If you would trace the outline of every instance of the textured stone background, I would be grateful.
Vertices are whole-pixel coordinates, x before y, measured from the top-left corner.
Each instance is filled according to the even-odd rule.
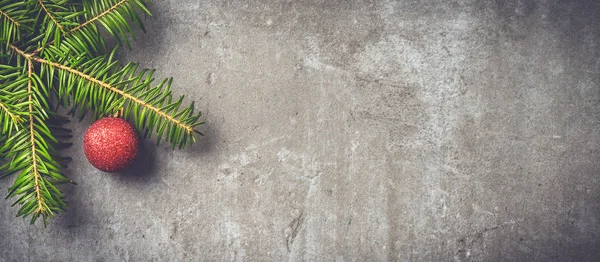
[[[14,218],[15,210],[6,199],[0,205],[0,261],[191,261],[198,260],[425,261],[589,261],[600,256],[600,1],[517,0],[360,1],[324,0],[298,1],[224,1],[158,0],[150,6],[155,15],[147,19],[148,34],[141,34],[132,50],[119,54],[124,61],[140,61],[143,66],[157,68],[160,76],[174,76],[176,93],[183,94],[205,112],[204,138],[192,148],[177,152],[148,140],[133,168],[116,176],[92,169],[83,156],[80,140],[90,121],[74,124],[75,146],[68,152],[76,158],[67,172],[79,185],[64,187],[71,209],[45,228]],[[13,178],[0,181],[0,192],[5,192]]]

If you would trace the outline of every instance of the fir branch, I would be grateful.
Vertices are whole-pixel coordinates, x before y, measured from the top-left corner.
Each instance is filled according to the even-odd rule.
[[[23,30],[31,30],[30,25],[34,20],[31,16],[31,12],[29,8],[34,0],[15,1],[7,0],[0,0],[0,30],[0,40],[4,41],[7,44],[20,40],[23,36]]]
[[[100,12],[98,9],[86,4],[88,2],[84,1],[84,9],[89,7],[89,12],[85,12],[93,16],[71,29],[64,32],[64,38],[74,38],[80,44],[87,43],[87,45],[95,50],[99,49],[94,44],[99,43],[103,46],[104,42],[97,29],[95,22],[98,22],[107,30],[109,34],[116,38],[119,44],[123,44],[123,40],[129,48],[129,42],[127,39],[127,35],[135,38],[133,31],[124,17],[126,13],[132,21],[134,21],[145,33],[145,29],[136,11],[136,9],[145,13],[151,15],[150,11],[146,8],[144,3],[138,0],[122,0],[113,4],[105,10]],[[51,41],[35,50],[32,54],[37,55],[46,47],[55,43],[55,39]],[[84,30],[91,27],[90,31]]]
[[[153,111],[157,114],[180,127],[186,130],[187,134],[192,134],[194,131],[193,127],[184,123],[181,121],[167,114],[161,110],[144,101],[137,98],[121,90],[102,81],[80,71],[61,64],[50,61],[37,57],[33,57],[32,60],[39,63],[48,65],[68,72],[76,75],[84,79],[97,85],[120,95],[124,98]]]
[[[18,88],[20,84],[25,84],[27,80],[23,73],[23,68],[2,64],[0,64],[0,116],[1,136],[10,136],[14,131],[18,131],[23,124],[24,120],[22,116],[26,116],[27,112],[26,108],[28,104],[26,100],[28,94],[27,90]]]
[[[101,13],[95,16],[76,27],[70,30],[70,33],[72,33],[96,21],[110,13],[114,11],[123,4],[129,0],[121,0],[121,1],[112,6],[108,9]]]
[[[37,203],[37,207],[33,213],[43,214],[45,211],[44,204],[41,196],[40,177],[38,170],[36,143],[34,128],[34,119],[33,114],[34,114],[32,102],[33,102],[33,92],[32,88],[33,74],[33,66],[30,58],[27,60],[28,76],[28,89],[29,97],[28,95],[29,107],[29,127],[31,148],[32,170],[33,175],[34,179],[34,188],[36,195]]]
[[[49,11],[44,4],[42,0],[38,0],[38,2],[47,15],[56,25],[60,30],[60,31],[64,32],[65,31],[63,26],[59,23]]]
[[[10,123],[14,123],[13,125],[18,131],[18,127],[23,121],[23,119],[19,116],[14,113],[9,109],[7,104],[2,101],[0,101],[0,109],[6,114],[10,117]],[[7,128],[3,129],[4,134],[5,133],[8,133],[13,128]],[[6,123],[8,119],[1,119]],[[1,116],[1,112],[0,114]]]
[[[129,46],[128,38],[136,39],[130,24],[135,23],[144,30],[139,14],[150,14],[144,0],[83,0],[79,1],[61,0],[0,0],[0,53],[0,157],[5,160],[0,167],[0,178],[16,174],[13,185],[9,188],[7,198],[17,198],[13,205],[20,204],[17,216],[31,216],[31,224],[41,217],[45,220],[67,209],[62,192],[54,185],[73,182],[59,173],[68,159],[60,156],[57,150],[69,145],[61,140],[71,138],[71,131],[60,126],[65,119],[59,117],[49,100],[52,94],[56,95],[60,104],[83,117],[88,110],[93,110],[96,117],[112,115],[117,111],[147,137],[157,133],[157,143],[163,138],[174,146],[184,147],[187,142],[195,143],[195,134],[201,134],[195,128],[204,123],[199,121],[201,112],[194,113],[194,103],[181,109],[183,96],[174,100],[170,89],[171,79],[166,79],[151,87],[153,70],[143,69],[138,71],[138,65],[133,63],[123,66],[113,59],[115,50],[108,56],[100,54],[107,51],[104,39],[99,30],[99,25],[120,43]]]
[[[28,54],[14,45],[12,44],[8,44],[9,48],[11,49],[21,56],[28,60],[31,58],[32,54]]]
[[[14,24],[18,27],[21,26],[20,23],[6,13],[4,11],[0,10],[0,15],[1,15],[5,17]]]
[[[27,128],[18,130],[15,134],[10,136],[4,143],[0,149],[0,155],[10,160],[0,167],[5,172],[2,176],[18,173],[18,177],[10,188],[7,198],[19,196],[18,200],[13,203],[22,205],[16,216],[31,216],[31,223],[33,223],[41,216],[46,224],[46,218],[52,217],[55,213],[64,211],[66,206],[63,195],[53,184],[67,182],[71,180],[58,173],[60,164],[55,160],[56,151],[53,146],[61,144],[52,134],[53,130],[49,128],[47,123],[51,123],[49,118],[54,112],[47,112],[47,91],[40,78],[36,73],[31,59],[27,59],[25,66],[26,72],[24,81],[19,80],[15,82],[15,89],[23,90],[20,86],[22,82],[27,95],[26,100],[28,121]],[[15,47],[14,51],[21,51]]]
[[[15,122],[19,122],[21,121],[20,117],[16,115],[10,111],[5,103],[1,102],[0,103],[0,109],[10,116],[11,119]]]

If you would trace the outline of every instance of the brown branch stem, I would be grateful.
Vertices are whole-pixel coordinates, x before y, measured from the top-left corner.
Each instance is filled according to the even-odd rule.
[[[31,58],[32,54],[28,54],[21,50],[17,47],[12,44],[9,44],[9,48],[13,49],[16,53],[20,55],[29,60]]]
[[[81,24],[74,28],[70,30],[70,33],[72,33],[76,31],[101,18],[109,13],[113,12],[115,9],[124,4],[124,3],[129,0],[121,0],[121,1],[114,5],[110,8],[94,17]]]
[[[82,72],[64,65],[50,61],[37,57],[31,57],[32,60],[39,63],[48,65],[64,70],[68,72],[79,76],[97,85],[107,89],[122,96],[122,97],[140,105],[153,111],[157,114],[161,116],[169,121],[174,123],[178,126],[185,129],[189,135],[193,132],[193,127],[185,124],[179,120],[167,114],[159,109],[148,103],[121,90],[93,77]]]
[[[71,34],[92,23],[117,9],[120,6],[129,0],[121,0],[121,1],[110,7],[110,8],[103,12],[99,14],[79,25],[66,32],[66,34]],[[36,55],[41,51],[43,47],[40,47],[36,50],[31,54]],[[52,39],[51,41],[46,44],[50,45],[55,42]]]
[[[64,32],[64,27],[60,24],[58,22],[51,14],[45,6],[42,0],[38,0],[38,2],[51,20],[55,23],[60,30]]]
[[[18,27],[20,26],[20,23],[15,20],[7,14],[1,10],[0,9],[0,14],[8,19]]]
[[[33,69],[32,60],[28,58],[27,62],[28,70],[28,89],[29,95],[28,99],[29,103],[29,116],[30,140],[32,149],[31,153],[32,159],[32,171],[34,176],[34,180],[36,195],[38,206],[36,210],[37,213],[41,213],[44,209],[43,202],[41,195],[40,176],[37,165],[37,157],[35,136],[34,129],[33,104],[32,103],[33,99],[32,80]]]
[[[10,116],[13,121],[18,123],[21,122],[21,118],[20,117],[16,115],[11,112],[10,111],[6,105],[0,102],[0,108],[4,111]]]
[[[182,128],[184,128],[188,134],[192,134],[194,130],[192,126],[184,124],[184,123],[177,119],[176,119],[150,104],[121,90],[91,76],[82,72],[64,65],[54,62],[46,60],[42,58],[33,56],[33,54],[28,54],[13,45],[8,46],[20,55],[24,57],[30,61],[34,61],[38,63],[48,65],[64,70],[68,72],[79,76],[99,86],[107,89],[122,96],[122,97],[140,105],[153,111],[162,117]]]

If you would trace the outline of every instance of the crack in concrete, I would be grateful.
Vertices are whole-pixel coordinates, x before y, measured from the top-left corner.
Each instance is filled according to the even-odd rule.
[[[291,247],[297,236],[301,227],[305,221],[305,217],[303,212],[300,212],[299,216],[293,219],[286,230],[286,245],[288,252],[291,252]]]

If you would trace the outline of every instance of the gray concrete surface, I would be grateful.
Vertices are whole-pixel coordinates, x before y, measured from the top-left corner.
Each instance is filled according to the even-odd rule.
[[[72,126],[78,136],[70,152],[76,159],[67,173],[80,185],[64,187],[71,208],[45,228],[14,218],[15,210],[6,199],[0,206],[0,261],[418,261],[592,261],[600,258],[600,50],[600,1],[519,0],[381,1],[314,0],[310,1],[156,1],[151,7],[155,15],[147,19],[148,34],[141,35],[131,51],[123,51],[120,58],[156,68],[161,76],[174,76],[176,92],[196,101],[209,123],[202,129],[207,135],[194,147],[178,152],[146,141],[142,154],[132,169],[119,175],[104,174],[90,166],[83,156],[80,139],[90,121]],[[0,191],[5,191],[11,179],[0,182]]]

